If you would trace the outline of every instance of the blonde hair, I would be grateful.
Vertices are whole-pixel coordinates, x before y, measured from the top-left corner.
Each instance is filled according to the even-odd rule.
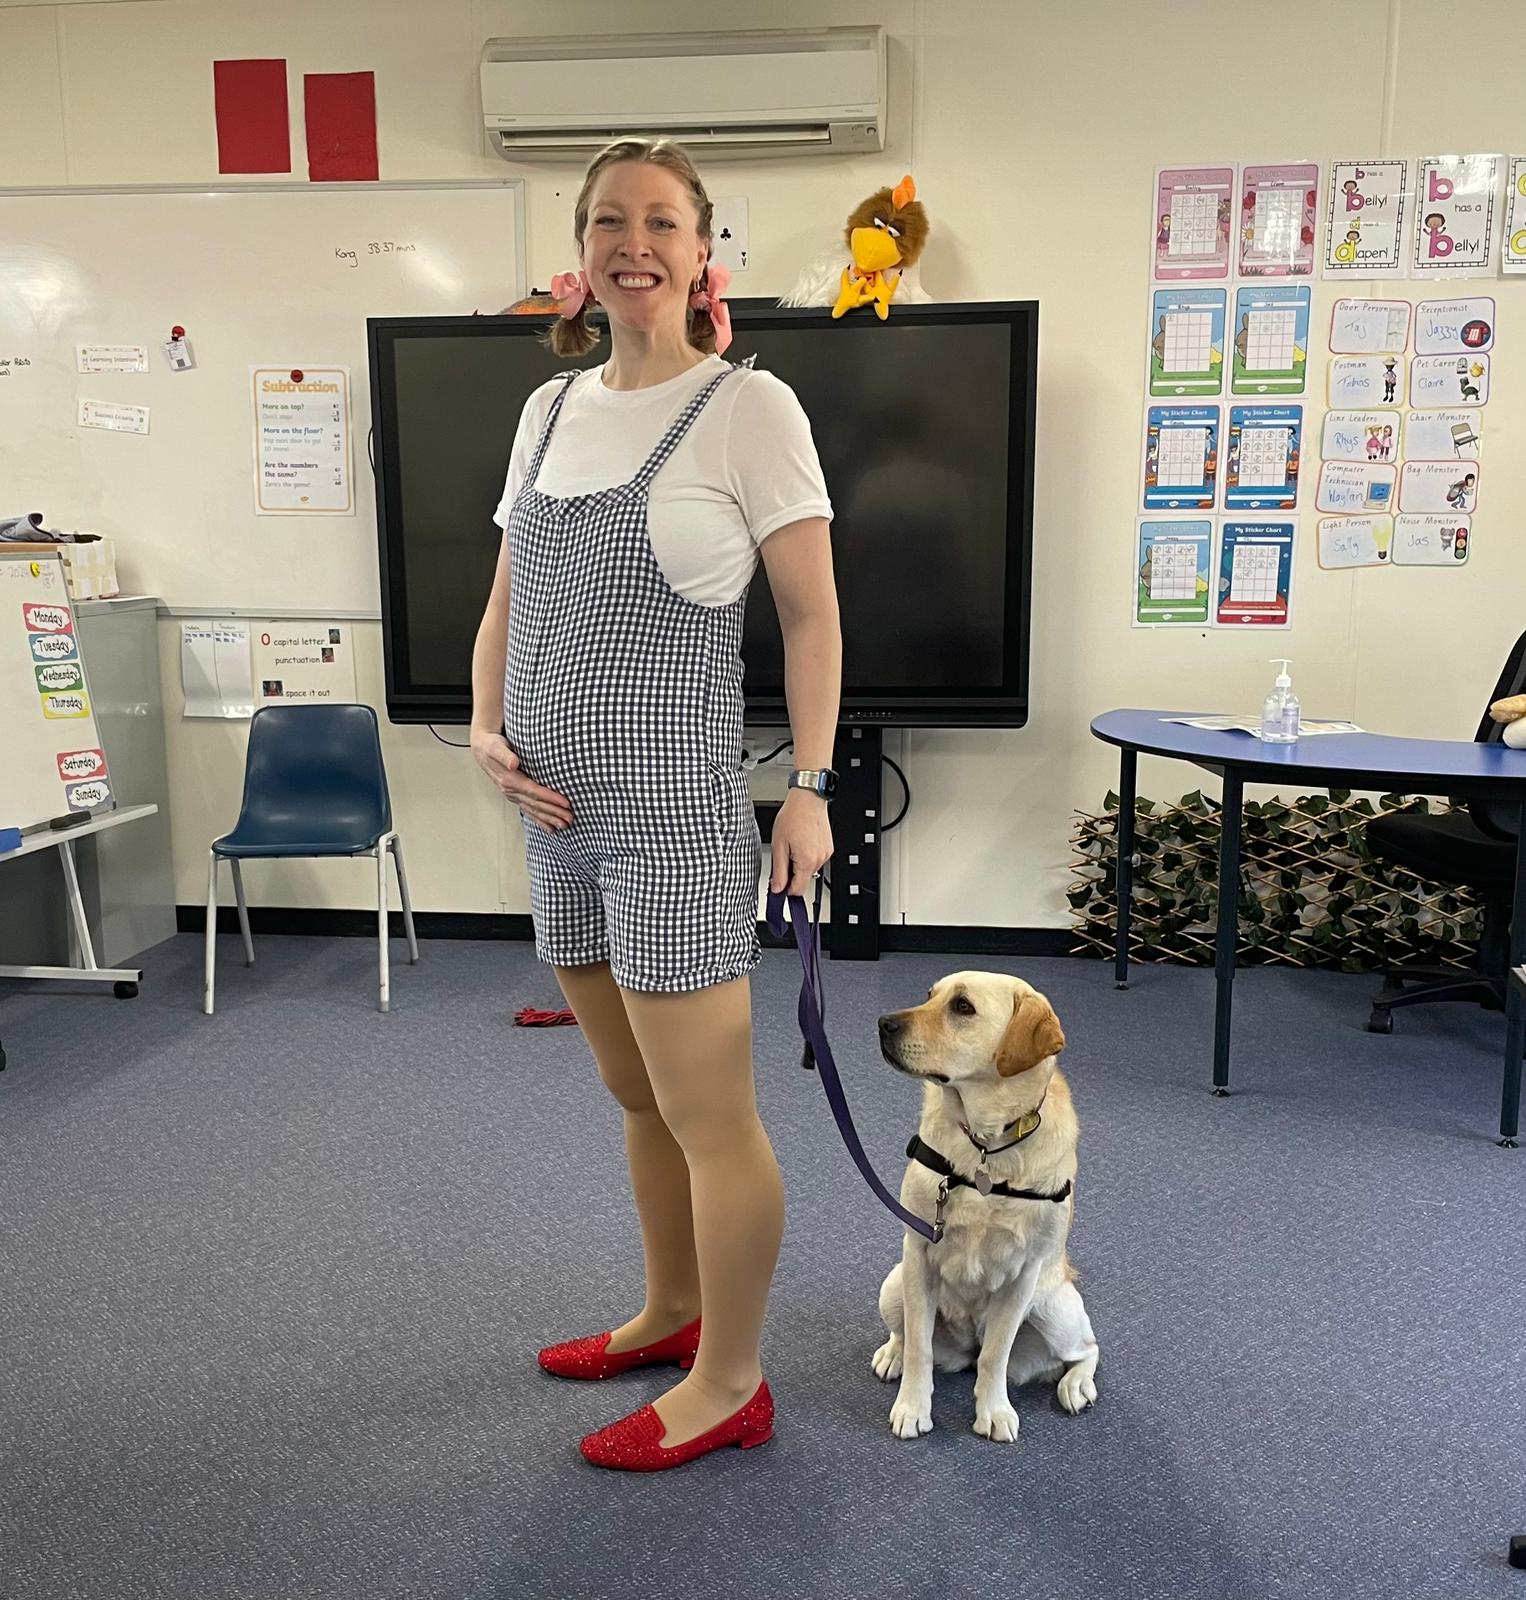
[[[588,217],[590,197],[597,177],[607,167],[624,162],[650,162],[669,170],[683,182],[697,210],[697,236],[708,247],[711,241],[713,208],[697,170],[687,152],[676,142],[666,139],[625,138],[605,146],[590,162],[575,206],[574,239],[581,253]],[[589,323],[586,302],[573,319],[558,318],[545,336],[545,342],[557,356],[568,359],[584,356],[597,345],[600,335]],[[688,340],[692,346],[709,355],[715,351],[715,333],[709,310],[691,308],[688,313]],[[700,280],[702,287],[708,276],[708,265]]]

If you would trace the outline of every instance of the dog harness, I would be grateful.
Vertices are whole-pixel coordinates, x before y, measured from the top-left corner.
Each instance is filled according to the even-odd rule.
[[[982,1169],[973,1180],[957,1175],[948,1159],[921,1139],[919,1135],[914,1135],[907,1146],[906,1155],[937,1173],[946,1180],[942,1188],[971,1187],[983,1195],[993,1194],[1008,1198],[1050,1201],[1058,1204],[1064,1202],[1071,1194],[1071,1183],[1068,1179],[1059,1191],[1051,1193],[1015,1188],[1003,1182],[993,1182]]]

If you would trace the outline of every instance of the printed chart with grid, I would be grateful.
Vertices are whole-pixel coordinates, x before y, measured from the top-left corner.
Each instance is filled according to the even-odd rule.
[[[1197,546],[1192,543],[1156,540],[1151,546],[1149,595],[1151,600],[1194,600],[1196,596],[1197,564]]]
[[[1214,192],[1186,191],[1173,194],[1170,213],[1171,218],[1167,252],[1169,257],[1214,257],[1218,248],[1218,197]]]
[[[1161,429],[1156,482],[1159,487],[1195,487],[1204,484],[1209,430],[1205,427],[1174,426]]]
[[[1162,372],[1170,374],[1199,374],[1211,371],[1214,315],[1211,311],[1170,313],[1166,318],[1164,350]]]
[[[1255,196],[1250,254],[1284,261],[1296,257],[1302,223],[1303,200],[1301,191],[1290,189],[1257,189]]]
[[[1242,430],[1237,482],[1242,485],[1282,487],[1286,482],[1289,454],[1290,430],[1283,427],[1255,427]]]
[[[1278,599],[1277,582],[1280,558],[1279,548],[1275,545],[1240,543],[1234,548],[1229,599],[1233,604],[1272,603]]]
[[[1293,370],[1296,339],[1297,314],[1294,309],[1251,310],[1246,316],[1247,328],[1245,367],[1249,372],[1285,372]]]

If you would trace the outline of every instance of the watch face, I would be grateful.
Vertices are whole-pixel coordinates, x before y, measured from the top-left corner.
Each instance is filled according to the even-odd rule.
[[[828,798],[832,797],[836,792],[838,784],[837,772],[826,769],[812,771],[808,769],[792,773],[789,786],[793,788],[798,787]]]

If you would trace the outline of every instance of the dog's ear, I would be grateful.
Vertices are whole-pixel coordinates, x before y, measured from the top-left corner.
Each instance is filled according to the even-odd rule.
[[[1028,1070],[1060,1052],[1065,1047],[1065,1036],[1052,1006],[1042,995],[1031,991],[1016,998],[1012,1016],[997,1050],[996,1063],[1000,1076],[1013,1076]]]

